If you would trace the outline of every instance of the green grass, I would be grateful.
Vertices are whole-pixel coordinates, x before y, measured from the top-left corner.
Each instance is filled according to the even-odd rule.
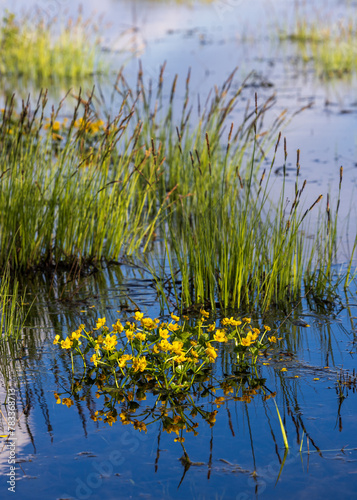
[[[0,26],[0,76],[13,77],[22,77],[24,81],[30,80],[42,85],[48,85],[53,81],[78,80],[93,74],[104,69],[97,61],[97,56],[99,52],[99,41],[94,29],[79,16],[76,20],[71,20],[59,30],[55,23],[45,23],[41,17],[27,18],[16,18],[13,13],[6,12]]]
[[[182,109],[178,109],[175,95],[177,79],[172,83],[169,104],[163,104],[164,80],[162,67],[156,94],[145,89],[141,70],[138,76],[136,92],[131,89],[120,72],[115,88],[121,103],[116,117],[101,120],[102,106],[95,113],[93,96],[80,96],[70,119],[61,118],[61,105],[48,118],[46,95],[40,96],[36,109],[24,104],[21,114],[16,114],[10,101],[2,114],[0,129],[0,164],[2,188],[0,194],[0,265],[10,262],[12,269],[56,268],[60,265],[84,265],[134,256],[150,268],[163,300],[170,300],[169,291],[180,308],[203,303],[212,308],[258,307],[265,310],[274,305],[298,300],[305,292],[321,297],[334,295],[338,280],[344,279],[346,287],[353,273],[352,264],[354,244],[346,274],[339,276],[333,265],[336,261],[338,207],[340,203],[342,176],[341,172],[336,210],[327,200],[326,210],[321,209],[313,240],[307,238],[309,213],[321,206],[322,193],[308,208],[303,205],[306,186],[299,181],[300,168],[298,156],[295,186],[286,186],[285,172],[279,195],[272,195],[273,172],[280,139],[278,132],[284,121],[284,113],[269,126],[265,127],[266,111],[275,103],[271,99],[258,105],[258,101],[239,110],[244,85],[233,91],[233,73],[198,112],[197,124],[193,124],[188,75]],[[262,171],[262,160],[270,156],[271,166]],[[240,121],[230,125],[232,113],[240,114]],[[279,136],[275,149],[273,139]]]
[[[289,40],[297,43],[298,49],[302,58],[306,62],[312,60],[316,70],[317,74],[323,78],[341,77],[352,74],[357,69],[357,25],[355,20],[345,20],[334,23],[317,18],[309,20],[297,13],[295,23],[292,29],[286,29],[280,32],[280,38],[283,40]]]
[[[43,117],[46,109],[46,95],[41,95],[36,110],[30,111],[30,105],[25,105],[18,116],[10,104],[3,110],[0,125],[0,169],[2,173],[0,199],[0,265],[4,265],[8,258],[11,267],[24,270],[38,266],[56,266],[60,262],[68,263],[117,258],[123,253],[132,253],[140,244],[144,238],[148,238],[161,211],[161,206],[155,205],[155,216],[149,220],[148,215],[153,209],[148,195],[155,187],[155,178],[140,184],[143,165],[152,160],[152,154],[148,154],[139,160],[137,145],[140,134],[139,128],[129,131],[131,116],[124,113],[124,106],[114,119],[105,124],[92,115],[90,108],[90,97],[80,114],[80,97],[71,120],[59,122],[56,110],[47,123]]]
[[[329,206],[319,216],[314,240],[307,239],[304,235],[309,233],[308,216],[322,200],[321,194],[310,207],[303,207],[302,202],[305,185],[298,184],[299,164],[297,170],[295,198],[289,203],[284,179],[278,201],[273,202],[270,195],[274,157],[268,171],[259,178],[254,173],[255,164],[253,155],[249,164],[244,167],[234,155],[229,159],[222,157],[222,152],[218,151],[210,156],[200,151],[200,166],[191,166],[195,177],[191,196],[183,200],[167,220],[166,250],[170,265],[170,276],[174,288],[175,280],[181,279],[181,290],[175,289],[176,301],[186,307],[196,303],[208,303],[214,310],[218,304],[220,308],[258,307],[265,310],[273,304],[282,304],[299,299],[302,293],[308,292],[318,296],[328,296],[334,293],[338,275],[334,267],[336,252],[338,207],[334,213]],[[346,284],[350,278],[351,264],[344,278]],[[305,281],[305,292],[301,286]],[[242,169],[240,175],[237,165]]]
[[[19,284],[16,278],[12,279],[8,270],[5,270],[1,278],[0,287],[0,342],[6,341],[8,339],[19,340],[24,323],[25,316],[24,297],[19,294]]]

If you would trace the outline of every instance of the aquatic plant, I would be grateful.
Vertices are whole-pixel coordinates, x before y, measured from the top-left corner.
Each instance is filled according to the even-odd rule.
[[[222,319],[222,328],[216,328],[215,323],[209,324],[205,321],[210,314],[201,308],[199,321],[193,327],[188,324],[188,317],[184,318],[183,324],[179,324],[180,318],[172,314],[170,322],[162,322],[158,319],[145,318],[142,312],[135,312],[135,322],[128,322],[123,326],[120,320],[113,324],[111,332],[107,326],[105,318],[99,318],[94,329],[87,332],[83,324],[63,340],[58,334],[53,341],[65,351],[71,354],[73,371],[74,371],[73,356],[80,356],[86,370],[90,354],[90,371],[100,373],[104,380],[111,378],[113,388],[129,391],[142,377],[147,381],[153,381],[153,386],[170,391],[177,392],[189,390],[200,376],[207,377],[207,369],[215,362],[218,355],[216,345],[234,340],[238,366],[254,366],[259,356],[277,341],[275,336],[267,336],[270,327],[266,326],[261,330],[251,327],[251,321],[248,317],[240,320],[226,318]]]
[[[224,309],[256,306],[261,310],[265,310],[273,304],[283,304],[289,301],[297,301],[304,293],[324,297],[333,295],[340,280],[344,280],[346,286],[352,274],[353,247],[348,268],[342,274],[334,267],[336,252],[338,211],[341,195],[342,167],[340,173],[339,193],[335,211],[330,206],[329,195],[327,199],[326,211],[316,212],[315,233],[313,241],[304,236],[309,231],[308,216],[322,200],[321,193],[309,207],[304,207],[302,195],[306,187],[306,182],[299,183],[300,168],[299,155],[297,159],[296,178],[292,201],[288,201],[284,164],[281,191],[274,201],[270,195],[273,169],[280,138],[279,137],[269,169],[263,171],[260,177],[255,176],[255,151],[247,167],[240,172],[240,165],[235,157],[222,159],[219,152],[207,153],[211,148],[207,137],[207,147],[198,151],[192,165],[194,180],[190,198],[182,199],[179,206],[167,216],[164,253],[169,265],[161,268],[157,285],[163,297],[173,295],[177,303],[186,308],[198,303],[205,303],[214,309],[218,306]],[[147,260],[148,269],[160,269],[160,263]],[[218,165],[223,165],[220,175]],[[285,162],[287,153],[285,144]]]
[[[30,269],[39,265],[56,266],[61,262],[69,264],[74,261],[81,263],[107,258],[118,258],[124,251],[130,254],[145,238],[149,239],[161,212],[160,204],[155,203],[155,217],[148,217],[153,208],[147,194],[155,188],[155,180],[142,185],[137,181],[141,180],[143,165],[152,158],[149,152],[139,159],[136,147],[140,136],[140,127],[131,130],[129,126],[133,113],[125,114],[123,104],[116,117],[105,124],[94,115],[91,109],[91,95],[86,101],[81,113],[82,96],[79,97],[71,119],[58,120],[62,102],[47,122],[44,117],[47,100],[47,94],[42,92],[33,111],[29,102],[25,103],[20,114],[15,113],[12,101],[8,102],[2,113],[0,125],[0,165],[2,170],[0,200],[0,267],[8,261],[12,268]]]
[[[306,62],[312,60],[317,72],[319,76],[325,78],[342,77],[345,75],[349,75],[355,71],[357,67],[357,52],[355,48],[357,41],[357,26],[355,20],[341,21],[334,23],[318,18],[308,20],[303,15],[299,14],[295,16],[295,23],[292,29],[286,29],[280,32],[280,39],[296,42],[302,58]]]
[[[59,32],[54,22],[46,23],[40,16],[17,18],[14,13],[6,12],[2,20],[0,28],[0,76],[22,77],[25,81],[30,79],[39,84],[50,83],[50,81],[77,80],[84,77],[104,70],[103,64],[98,61],[96,56],[98,52],[99,41],[95,34],[95,29],[92,24],[84,21],[80,14],[76,20],[70,19],[67,23]]]
[[[62,103],[45,119],[47,95],[42,93],[33,112],[29,102],[24,103],[20,114],[15,113],[13,100],[9,101],[3,111],[0,126],[0,166],[2,171],[0,201],[0,265],[9,259],[12,268],[33,269],[37,266],[53,269],[60,264],[84,266],[105,260],[129,258],[150,270],[163,300],[168,301],[167,292],[172,293],[179,308],[206,303],[213,309],[218,305],[223,308],[259,305],[264,310],[274,304],[297,300],[306,292],[322,296],[331,295],[336,285],[334,264],[336,252],[338,210],[341,194],[342,168],[336,212],[332,209],[328,200],[325,213],[321,212],[315,227],[313,241],[306,238],[308,216],[322,200],[322,194],[307,208],[302,205],[307,182],[299,183],[300,169],[299,154],[297,158],[295,185],[287,188],[285,179],[287,148],[284,142],[283,180],[278,196],[271,196],[273,172],[281,135],[277,133],[287,115],[283,113],[268,127],[264,126],[266,111],[275,103],[273,99],[247,106],[238,126],[233,124],[226,130],[227,122],[238,103],[246,82],[232,93],[233,72],[199,114],[198,125],[191,125],[189,106],[189,74],[186,81],[186,97],[178,117],[174,101],[177,79],[173,81],[168,108],[162,107],[163,67],[155,97],[144,87],[142,70],[139,71],[136,94],[127,84],[121,71],[118,76],[114,94],[119,93],[119,110],[114,118],[105,109],[95,110],[93,95],[79,96],[71,118],[61,118]],[[346,287],[351,278],[354,245],[344,277]],[[267,164],[270,157],[270,165],[260,173],[263,161]],[[274,150],[272,138],[278,136]]]
[[[3,342],[9,339],[17,341],[20,337],[26,316],[24,304],[24,294],[20,294],[19,289],[19,283],[16,277],[11,277],[9,270],[5,268],[0,281],[0,342]]]

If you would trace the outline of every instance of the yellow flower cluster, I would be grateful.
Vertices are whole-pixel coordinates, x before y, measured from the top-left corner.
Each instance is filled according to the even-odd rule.
[[[141,371],[139,372],[143,372],[146,369],[147,363],[146,359],[143,355],[143,357],[134,358],[133,361],[133,366],[134,372]]]
[[[121,333],[124,329],[124,327],[119,319],[118,319],[116,323],[112,325],[113,331],[113,332],[117,333]]]
[[[207,346],[205,350],[206,353],[209,358],[210,363],[215,363],[215,359],[217,358],[217,353],[213,346],[210,345],[210,343],[207,343]]]
[[[225,343],[223,342],[228,342],[228,338],[227,338],[225,330],[222,330],[218,329],[214,335],[214,340],[218,342]]]
[[[102,347],[104,350],[109,351],[113,350],[116,346],[118,342],[117,340],[117,336],[115,335],[111,336],[110,334],[107,334],[103,342]]]
[[[87,352],[92,349],[90,361],[96,368],[100,367],[100,372],[97,372],[97,387],[101,391],[103,384],[98,375],[105,377],[107,372],[114,376],[117,387],[126,387],[138,380],[138,375],[144,373],[143,381],[155,380],[161,386],[163,380],[166,389],[188,388],[196,377],[207,376],[201,366],[215,363],[218,356],[218,348],[214,342],[220,344],[234,342],[238,362],[242,362],[248,356],[253,365],[266,347],[278,341],[274,335],[267,338],[264,345],[263,340],[270,327],[264,325],[264,332],[253,327],[249,318],[239,320],[232,317],[222,319],[222,328],[217,328],[215,322],[205,323],[210,314],[201,308],[199,318],[194,327],[187,323],[179,324],[180,318],[172,313],[169,322],[144,317],[144,313],[136,311],[132,319],[123,324],[119,319],[112,325],[112,332],[106,325],[106,317],[97,319],[95,328],[87,333],[83,324],[63,341],[57,334],[53,344],[59,344],[65,350],[72,349],[81,355],[85,367],[87,360]],[[86,343],[85,348],[81,347],[81,341]],[[128,392],[125,399],[128,400]],[[108,423],[113,422],[109,418]]]
[[[230,318],[223,318],[222,323],[223,326],[240,326],[242,323],[242,321],[238,320],[234,320],[234,318],[232,317]]]
[[[254,343],[257,339],[259,335],[260,334],[255,332],[256,329],[253,330],[253,331],[249,332],[246,337],[241,340],[243,346],[249,346]],[[259,330],[257,331],[259,332]]]
[[[123,355],[122,355],[119,361],[119,364],[120,368],[124,368],[126,365],[127,361],[131,360],[132,359],[132,355],[125,354]]]
[[[106,319],[105,317],[103,318],[98,318],[96,325],[96,328],[95,326],[94,330],[98,330],[103,327],[104,327],[106,323]]]
[[[94,134],[98,133],[100,130],[104,130],[104,124],[103,120],[91,121],[85,120],[82,118],[80,118],[75,121],[74,126],[77,128],[85,130],[87,132]]]

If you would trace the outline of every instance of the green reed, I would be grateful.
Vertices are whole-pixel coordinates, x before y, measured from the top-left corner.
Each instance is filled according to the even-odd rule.
[[[39,15],[32,18],[18,18],[12,13],[6,12],[0,26],[0,76],[22,77],[25,81],[30,79],[38,83],[49,82],[53,80],[76,80],[93,74],[104,69],[98,64],[97,57],[99,46],[99,41],[94,29],[79,15],[75,21],[71,19],[59,31],[54,22],[46,23]]]
[[[24,304],[24,294],[22,297],[19,292],[19,284],[16,278],[11,278],[8,269],[5,269],[2,275],[0,285],[0,342],[8,339],[12,339],[17,341],[20,337],[26,316]]]
[[[308,20],[298,12],[295,18],[295,24],[291,30],[287,29],[281,32],[280,37],[283,40],[288,40],[296,42],[302,58],[306,62],[312,60],[318,75],[324,78],[341,77],[353,73],[357,67],[357,52],[355,48],[357,40],[357,26],[355,20],[341,20],[337,23],[327,22],[319,18]]]
[[[326,213],[319,214],[314,241],[305,237],[309,214],[322,199],[322,193],[309,208],[303,207],[306,183],[300,183],[299,153],[297,160],[295,185],[286,186],[285,164],[279,194],[272,194],[273,172],[281,136],[277,133],[287,116],[283,112],[269,127],[265,126],[267,112],[274,103],[273,99],[239,108],[246,81],[233,91],[234,72],[207,100],[198,113],[198,122],[193,125],[188,74],[181,111],[176,104],[177,76],[173,81],[167,106],[164,100],[164,67],[162,67],[156,89],[145,87],[141,68],[138,77],[136,91],[130,88],[120,71],[113,95],[121,100],[114,119],[100,106],[96,113],[93,95],[79,96],[72,117],[67,120],[61,116],[63,103],[48,116],[46,94],[42,94],[33,110],[27,101],[20,114],[15,114],[12,101],[3,109],[0,128],[2,187],[0,194],[0,261],[4,265],[8,257],[13,268],[29,269],[40,265],[54,267],[62,263],[79,265],[136,255],[150,267],[164,301],[169,287],[173,291],[176,303],[182,306],[208,302],[211,307],[238,308],[244,305],[257,305],[266,310],[270,305],[298,299],[304,291],[324,297],[336,286],[334,265],[336,254],[337,224],[342,182],[341,170],[337,208],[334,212],[327,201]],[[344,280],[346,287],[351,277],[354,247]],[[240,118],[227,127],[234,115]],[[288,152],[284,143],[285,162]],[[274,147],[273,136],[279,137]]]
[[[318,217],[316,236],[313,241],[307,239],[304,234],[308,231],[307,216],[322,199],[322,195],[318,196],[313,204],[306,209],[301,207],[305,183],[299,184],[298,179],[300,167],[297,161],[297,176],[294,199],[288,204],[284,177],[279,198],[273,202],[270,195],[271,174],[274,163],[275,155],[269,170],[257,178],[254,174],[254,154],[243,179],[236,169],[236,161],[227,162],[225,178],[219,183],[208,174],[205,178],[198,170],[196,187],[201,183],[202,189],[191,197],[180,212],[181,222],[177,222],[177,211],[169,219],[167,245],[173,264],[171,274],[183,276],[180,302],[186,306],[193,303],[208,301],[214,309],[217,302],[224,309],[228,307],[238,308],[244,305],[258,305],[264,310],[274,304],[298,299],[302,293],[302,281],[305,280],[305,292],[323,296],[330,294],[335,282],[336,274],[332,265],[336,262],[337,221],[338,207],[332,218],[330,207]],[[215,160],[213,168],[218,168]],[[341,169],[340,188],[342,180]]]
[[[147,194],[156,187],[152,183],[141,186],[139,181],[143,164],[151,159],[149,153],[138,164],[136,146],[140,131],[136,128],[128,134],[132,113],[125,114],[123,105],[114,119],[105,124],[92,115],[90,95],[84,106],[80,95],[71,120],[61,122],[58,118],[61,106],[53,111],[48,121],[44,119],[47,101],[46,94],[41,94],[35,109],[31,110],[30,103],[25,104],[20,114],[15,114],[11,101],[3,111],[0,126],[0,155],[1,181],[0,204],[0,262],[3,266],[8,257],[11,267],[26,269],[39,265],[57,266],[59,262],[82,261],[117,258],[123,253],[131,253],[145,238],[149,238],[155,223],[161,212],[161,206],[155,205],[155,217],[149,220],[148,214],[153,210]]]
[[[160,204],[170,195],[172,202],[167,205],[164,222],[157,229],[159,254],[157,261],[152,254],[147,254],[146,264],[152,271],[162,296],[173,293],[177,304],[185,307],[194,304],[208,302],[211,307],[238,308],[244,304],[257,305],[265,309],[271,305],[297,299],[306,292],[322,296],[330,295],[337,285],[337,273],[333,265],[336,261],[338,208],[340,203],[342,176],[341,168],[337,207],[335,211],[329,206],[329,196],[325,213],[317,211],[324,195],[319,195],[309,207],[302,206],[307,182],[300,183],[299,151],[297,157],[295,185],[286,187],[286,170],[287,148],[284,142],[283,180],[278,195],[272,195],[274,164],[280,141],[280,133],[273,152],[270,166],[263,170],[261,166],[273,145],[272,136],[277,136],[286,116],[283,112],[267,129],[264,124],[267,112],[273,103],[270,99],[258,107],[258,102],[247,106],[239,122],[227,126],[232,115],[236,112],[245,83],[232,93],[233,73],[205,104],[201,113],[198,109],[198,126],[192,127],[189,84],[190,74],[188,74],[181,113],[175,106],[177,76],[172,83],[168,108],[162,105],[164,65],[158,80],[156,94],[143,85],[143,72],[139,71],[136,94],[131,97],[136,103],[137,119],[141,124],[145,150],[153,155],[143,169],[142,186],[149,179],[157,178],[157,189],[149,193]],[[310,214],[314,210],[317,221],[314,241],[306,237]],[[348,269],[344,277],[346,285],[352,273],[353,248]],[[127,90],[127,84],[120,75],[121,87]],[[291,202],[287,203],[288,196],[292,196]]]

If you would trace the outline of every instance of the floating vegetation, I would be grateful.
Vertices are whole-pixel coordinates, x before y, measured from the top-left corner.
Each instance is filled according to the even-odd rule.
[[[306,62],[312,60],[319,76],[326,78],[341,77],[352,74],[357,69],[357,53],[356,49],[357,37],[357,25],[355,21],[351,20],[344,22],[342,20],[333,24],[318,18],[314,20],[308,20],[300,15],[296,15],[295,25],[291,31],[286,30],[279,35],[282,40],[290,40],[297,43],[303,59]]]
[[[48,23],[38,16],[33,19],[26,17],[17,19],[13,13],[5,12],[0,28],[0,76],[22,77],[25,81],[30,79],[38,84],[50,83],[52,81],[78,80],[95,73],[104,71],[104,67],[97,57],[99,50],[99,41],[95,34],[95,28],[80,16],[75,20],[70,19],[67,24],[58,31],[58,27],[54,22]]]

